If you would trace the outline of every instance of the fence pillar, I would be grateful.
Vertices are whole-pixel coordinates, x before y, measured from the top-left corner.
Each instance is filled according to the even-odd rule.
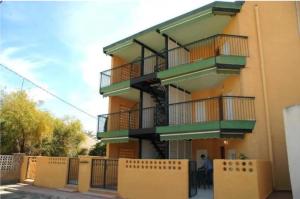
[[[21,159],[20,170],[20,182],[24,182],[24,181],[26,178],[27,169],[28,161],[28,156],[24,155],[23,155]]]
[[[16,179],[19,183],[21,179],[21,174],[22,164],[25,154],[26,153],[14,153],[13,156],[13,160],[15,168],[15,171]]]
[[[79,156],[79,168],[78,185],[78,191],[81,192],[86,192],[90,189],[91,173],[91,164],[92,158],[88,156]]]

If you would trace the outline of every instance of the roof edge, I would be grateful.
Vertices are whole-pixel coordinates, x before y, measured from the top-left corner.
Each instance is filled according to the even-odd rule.
[[[244,1],[227,2],[223,1],[216,1],[211,3],[191,11],[173,18],[144,30],[127,37],[109,45],[104,47],[103,50],[104,53],[107,54],[107,52],[111,52],[115,50],[112,49],[118,49],[124,45],[123,43],[126,43],[131,42],[137,37],[148,32],[155,31],[159,32],[159,29],[175,22],[183,19],[190,16],[206,10],[211,9],[217,13],[214,14],[232,15],[238,13],[244,3]]]

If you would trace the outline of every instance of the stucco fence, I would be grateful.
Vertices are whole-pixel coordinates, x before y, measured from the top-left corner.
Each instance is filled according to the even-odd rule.
[[[143,159],[118,159],[117,177],[118,179],[117,192],[120,197],[126,199],[146,199],[150,198],[179,199],[189,198],[189,160],[175,160]],[[255,160],[214,160],[214,199],[228,198],[233,199],[237,198],[250,199],[265,199],[271,193],[272,189],[271,165],[269,161]],[[69,157],[44,157],[40,156],[36,157],[25,156],[22,162],[20,180],[23,181],[28,177],[28,169],[36,174],[29,174],[33,178],[33,185],[52,188],[63,188],[68,186]],[[78,184],[71,186],[80,192],[87,192],[95,188],[91,187],[92,169],[93,160],[109,160],[103,157],[80,156],[78,161],[79,165],[78,170]],[[107,168],[108,176],[113,171]],[[29,167],[30,163],[35,166],[35,169]]]
[[[19,182],[20,178],[20,167],[23,154],[15,154],[11,155],[0,155],[0,184],[9,184]]]
[[[259,160],[214,160],[214,199],[222,199],[226,198],[235,199],[266,199],[272,191],[272,173],[271,164],[269,161]]]

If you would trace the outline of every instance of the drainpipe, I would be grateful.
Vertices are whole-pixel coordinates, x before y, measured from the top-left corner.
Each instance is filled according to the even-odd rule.
[[[258,5],[255,5],[254,9],[255,13],[255,18],[257,34],[258,45],[259,57],[260,63],[261,75],[263,90],[263,98],[265,109],[265,115],[267,131],[268,143],[269,160],[270,160],[272,167],[273,187],[275,187],[274,165],[273,147],[271,131],[270,119],[269,110],[268,98],[266,81],[265,64],[263,49],[263,43],[261,34],[260,21],[259,13],[259,9]]]

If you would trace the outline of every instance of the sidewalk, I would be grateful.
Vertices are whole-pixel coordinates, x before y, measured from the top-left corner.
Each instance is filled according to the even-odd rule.
[[[0,186],[0,198],[3,199],[15,199],[28,198],[51,199],[53,198],[58,199],[102,199],[98,196],[93,196],[87,195],[77,192],[68,192],[60,191],[55,189],[51,189],[39,187],[34,186],[20,183],[12,185],[4,185]]]
[[[293,199],[292,194],[291,192],[287,191],[277,191],[279,192],[274,192],[266,199]]]

